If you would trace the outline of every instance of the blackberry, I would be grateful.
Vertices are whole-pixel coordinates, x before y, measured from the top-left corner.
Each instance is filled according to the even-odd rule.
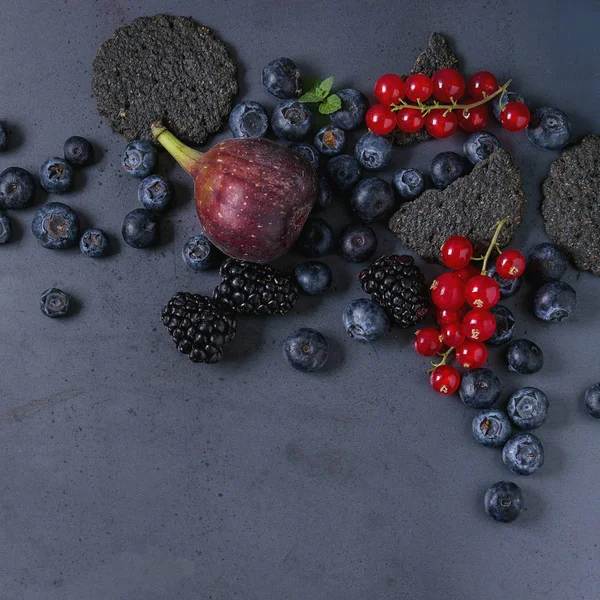
[[[229,258],[221,264],[220,273],[222,280],[214,292],[214,299],[216,303],[223,305],[237,313],[260,315],[286,314],[296,303],[298,296],[298,289],[293,277],[275,269],[269,265],[253,263],[235,259]]]
[[[235,336],[237,323],[235,315],[216,305],[210,297],[184,292],[179,292],[169,300],[162,312],[162,322],[168,330],[179,351],[188,355],[191,361],[198,363],[216,363],[222,358],[224,346]]]
[[[423,320],[428,311],[429,305],[429,297],[428,290],[423,273],[414,263],[413,257],[407,255],[392,255],[379,258],[367,268],[361,271],[358,276],[363,289],[376,302],[383,307],[392,320],[401,327],[406,328],[416,324]]]

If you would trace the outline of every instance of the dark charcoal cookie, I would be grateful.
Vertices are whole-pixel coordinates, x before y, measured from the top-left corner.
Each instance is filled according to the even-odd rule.
[[[149,131],[152,121],[162,120],[175,135],[190,144],[201,144],[213,133],[220,129],[232,106],[232,99],[237,92],[236,67],[225,46],[209,29],[196,23],[190,18],[157,15],[152,17],[141,17],[116,30],[112,37],[103,43],[94,61],[92,89],[97,98],[98,112],[108,120],[113,130],[123,135],[127,140],[146,139],[156,143]]]
[[[543,184],[543,194],[542,211],[548,236],[562,249],[569,254],[576,267],[581,270],[590,270],[595,276],[600,276],[600,136],[589,135],[578,145],[568,148],[551,166],[549,175]]]
[[[433,32],[430,37],[428,47],[418,56],[410,73],[404,75],[404,79],[411,74],[421,73],[430,77],[438,70],[444,68],[450,68],[459,69],[459,60],[452,52],[446,38],[439,33]],[[416,133],[409,134],[396,129],[391,133],[391,139],[394,144],[400,146],[405,146],[430,139],[431,137],[424,128]]]
[[[501,230],[498,241],[500,246],[507,246],[520,223],[526,200],[522,188],[522,179],[520,171],[506,151],[500,148],[486,160],[474,166],[471,174],[460,178],[443,190],[429,189],[417,199],[403,204],[390,220],[389,227],[399,238],[404,247],[411,249],[427,261],[439,260],[440,249],[444,241],[451,235],[464,235],[472,241],[477,254],[487,249],[499,221],[506,217],[511,217]]]

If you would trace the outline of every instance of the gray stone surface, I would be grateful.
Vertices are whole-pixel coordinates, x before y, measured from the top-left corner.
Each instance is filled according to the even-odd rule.
[[[441,398],[430,391],[424,371],[428,362],[412,352],[410,332],[397,330],[372,347],[344,338],[340,315],[345,302],[361,295],[356,267],[328,257],[336,277],[336,290],[324,298],[302,298],[292,316],[269,319],[242,319],[227,361],[214,366],[196,366],[175,351],[158,318],[162,305],[178,289],[209,293],[218,276],[192,272],[181,260],[181,245],[197,228],[189,180],[171,161],[161,157],[162,170],[175,179],[177,204],[163,219],[163,245],[152,251],[136,251],[116,239],[123,215],[137,206],[136,181],[121,173],[118,158],[125,144],[98,115],[90,89],[92,61],[101,43],[118,27],[140,15],[166,11],[164,2],[3,2],[0,24],[0,117],[13,125],[18,147],[0,155],[0,168],[18,164],[35,172],[46,157],[59,154],[68,135],[85,135],[95,142],[101,161],[77,176],[77,190],[62,199],[79,211],[84,227],[95,225],[111,233],[112,255],[96,262],[73,251],[54,252],[43,249],[28,231],[35,208],[12,214],[16,240],[0,248],[0,552],[0,597],[12,600],[157,600],[172,599],[252,600],[475,599],[597,600],[600,585],[598,523],[600,428],[584,411],[583,391],[600,378],[597,350],[599,281],[590,274],[569,270],[564,279],[578,291],[579,303],[573,319],[557,326],[537,323],[528,308],[531,289],[505,302],[518,317],[517,336],[530,338],[544,349],[547,364],[537,376],[521,377],[508,373],[499,350],[491,349],[491,364],[504,385],[503,402],[518,386],[533,385],[547,392],[550,402],[549,422],[538,431],[547,453],[544,468],[530,478],[514,477],[503,467],[499,451],[480,447],[470,436],[472,413],[455,398]],[[598,8],[592,2],[540,3],[531,1],[427,3],[401,10],[396,2],[205,2],[170,2],[168,11],[194,17],[230,44],[240,64],[241,98],[275,104],[259,82],[262,66],[277,56],[292,56],[303,70],[369,91],[379,73],[408,70],[433,29],[448,35],[467,73],[489,68],[536,104],[557,105],[573,117],[574,140],[599,129]],[[539,210],[540,186],[557,154],[533,149],[524,135],[504,133],[492,127],[522,170],[528,205],[514,245],[525,250],[545,239]],[[332,356],[326,371],[306,376],[286,366],[279,346],[287,334],[299,326],[317,327],[331,340]],[[490,485],[507,478],[522,486],[526,510],[515,524],[499,525],[484,514],[483,495]],[[438,151],[460,150],[464,137],[395,150],[393,166],[426,167]],[[49,320],[38,309],[39,294],[54,285],[78,299],[77,313],[67,319]],[[351,219],[341,200],[325,216],[339,228]],[[381,252],[401,250],[393,234],[378,227]],[[426,266],[429,277],[439,268]]]

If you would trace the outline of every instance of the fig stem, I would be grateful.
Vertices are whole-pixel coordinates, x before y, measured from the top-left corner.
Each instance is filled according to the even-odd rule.
[[[204,153],[193,149],[183,143],[179,140],[159,122],[152,124],[151,129],[153,134],[156,139],[173,157],[178,163],[188,174],[192,175],[192,170],[202,158]]]

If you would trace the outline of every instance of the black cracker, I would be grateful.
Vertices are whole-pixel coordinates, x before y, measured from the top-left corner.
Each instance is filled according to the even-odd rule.
[[[150,130],[151,122],[161,120],[180,139],[190,144],[200,145],[221,128],[232,107],[232,99],[238,91],[236,75],[237,68],[226,47],[210,30],[189,18],[157,15],[152,17],[141,17],[116,30],[112,37],[103,43],[94,61],[92,89],[97,99],[97,107],[100,114],[108,120],[113,130],[123,135],[127,140],[146,139],[155,142]]]
[[[542,212],[548,236],[569,255],[577,268],[581,270],[589,270],[596,276],[600,276],[600,136],[588,135],[580,144],[568,148],[551,166],[549,175],[542,185],[543,193]]]
[[[522,175],[507,151],[499,149],[486,160],[476,165],[470,174],[460,178],[444,190],[429,189],[415,200],[405,203],[391,218],[389,224],[391,231],[397,235],[404,247],[409,248],[427,261],[439,261],[440,249],[445,240],[452,235],[464,235],[471,240],[476,252],[484,252],[491,241],[498,222],[506,217],[510,218],[502,229],[498,240],[499,246],[507,246],[520,223],[526,200],[522,187]]]

